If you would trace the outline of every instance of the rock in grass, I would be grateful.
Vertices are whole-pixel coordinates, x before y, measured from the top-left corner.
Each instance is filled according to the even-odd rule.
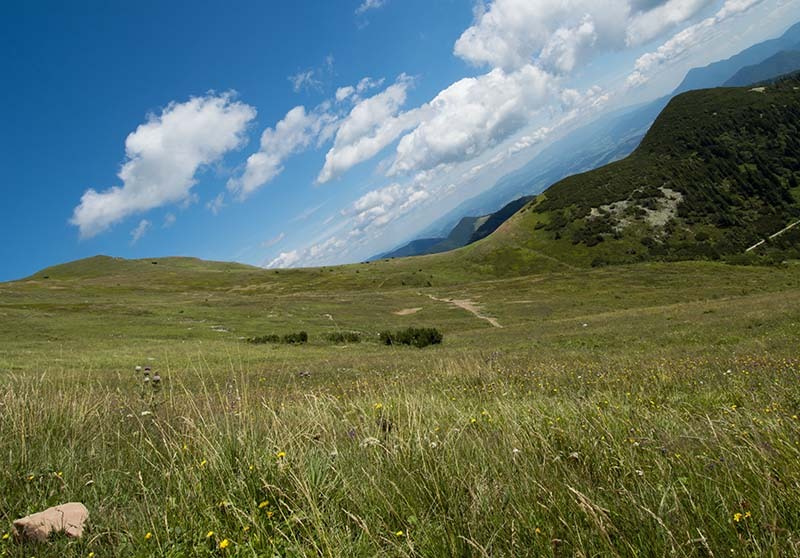
[[[49,508],[41,512],[33,514],[17,520],[13,524],[15,532],[15,536],[21,540],[30,540],[44,543],[52,532],[64,532],[68,537],[78,538],[82,536],[85,523],[89,515],[88,509],[81,503],[72,502]]]

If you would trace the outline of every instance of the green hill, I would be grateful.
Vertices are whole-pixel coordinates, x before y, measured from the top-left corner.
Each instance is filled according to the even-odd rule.
[[[518,213],[495,234],[473,248],[488,253],[503,253],[512,260],[511,267],[524,267],[524,261],[534,254],[550,256],[572,265],[611,264],[658,260],[741,258],[747,248],[800,218],[800,93],[800,81],[796,76],[762,89],[723,88],[691,92],[676,97],[661,114],[637,150],[627,158],[590,172],[573,176],[554,185]],[[759,249],[750,257],[797,258],[800,233],[795,228]]]

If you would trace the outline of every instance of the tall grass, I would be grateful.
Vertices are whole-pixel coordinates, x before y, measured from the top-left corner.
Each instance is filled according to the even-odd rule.
[[[46,546],[19,545],[8,539],[0,541],[1,556],[270,556],[800,556],[800,393],[798,361],[757,355],[717,361],[700,358],[650,361],[637,357],[582,362],[557,360],[519,364],[495,355],[492,359],[448,358],[416,373],[390,369],[342,378],[332,372],[300,377],[287,373],[256,377],[235,363],[227,370],[162,371],[163,390],[142,392],[139,375],[113,383],[76,377],[10,377],[0,391],[0,488],[0,517],[4,522],[64,501],[82,500],[92,512],[88,534],[79,542],[60,538]]]

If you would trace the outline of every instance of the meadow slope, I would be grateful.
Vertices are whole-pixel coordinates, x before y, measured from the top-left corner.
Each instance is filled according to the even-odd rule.
[[[556,263],[536,274],[477,280],[471,267],[430,257],[314,270],[274,271],[180,258],[135,261],[95,258],[45,270],[26,280],[0,285],[0,449],[6,462],[0,473],[0,537],[14,518],[65,501],[82,500],[92,512],[87,538],[36,547],[0,540],[0,556],[376,556],[800,556],[800,357],[800,266],[746,267],[704,262],[642,264],[578,270]],[[445,333],[444,344],[422,350],[379,345],[377,332],[411,325],[437,327]],[[303,330],[310,334],[307,346],[250,345],[244,337]],[[326,333],[360,332],[362,343],[338,344],[325,340]],[[133,368],[148,365],[163,378],[157,392]],[[501,328],[446,300],[469,301]]]

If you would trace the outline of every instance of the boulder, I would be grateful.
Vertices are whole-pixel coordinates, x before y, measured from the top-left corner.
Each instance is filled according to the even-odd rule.
[[[49,508],[43,511],[24,517],[13,522],[15,536],[22,540],[31,540],[41,542],[45,542],[52,532],[64,532],[68,537],[78,538],[82,536],[85,523],[89,516],[88,510],[82,503],[72,502]]]

